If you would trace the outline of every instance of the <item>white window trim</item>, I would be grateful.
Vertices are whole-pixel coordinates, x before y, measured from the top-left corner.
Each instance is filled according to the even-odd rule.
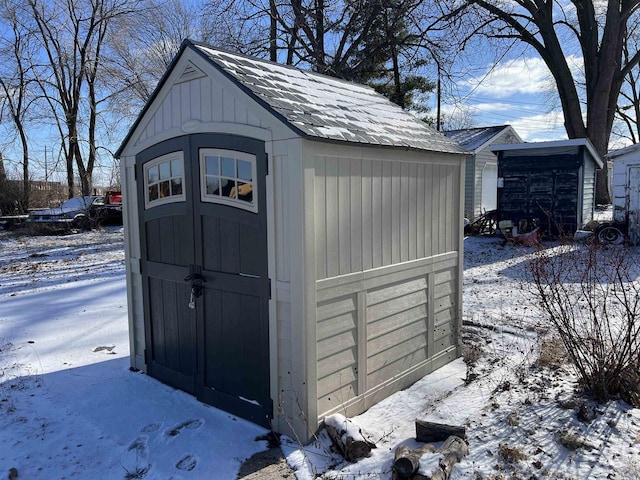
[[[144,164],[143,172],[144,180],[144,197],[145,209],[151,208],[172,203],[183,202],[186,200],[186,187],[184,153],[181,151],[176,151],[161,156],[149,161]],[[180,160],[182,164],[182,193],[179,195],[172,195],[154,200],[149,200],[149,196],[148,171],[152,168],[162,163],[169,162],[176,159]]]
[[[207,148],[199,150],[200,193],[202,202],[226,205],[257,213],[258,213],[258,190],[257,167],[257,160],[255,155],[250,154],[233,150],[217,149]],[[206,194],[206,186],[205,159],[207,155],[222,157],[230,157],[239,160],[250,162],[252,167],[252,176],[253,202],[251,203],[238,199],[234,199],[217,195],[210,195]]]

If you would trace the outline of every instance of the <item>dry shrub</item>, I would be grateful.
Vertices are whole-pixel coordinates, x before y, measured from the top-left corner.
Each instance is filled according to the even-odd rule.
[[[465,363],[469,366],[474,366],[477,362],[482,356],[482,350],[481,346],[477,343],[470,344],[463,344],[462,349],[462,355]]]
[[[636,407],[640,407],[640,388],[637,373],[640,365],[640,317],[640,282],[635,281],[633,269],[637,259],[623,248],[603,249],[596,245],[581,247],[563,246],[553,250],[540,250],[531,261],[530,270],[533,278],[534,292],[550,325],[564,346],[568,359],[576,370],[581,384],[594,399],[602,402],[614,397],[621,397]]]

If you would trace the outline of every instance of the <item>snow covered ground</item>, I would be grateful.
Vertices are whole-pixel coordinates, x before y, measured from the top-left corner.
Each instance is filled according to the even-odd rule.
[[[203,404],[140,373],[129,371],[122,229],[115,228],[58,237],[28,237],[0,231],[0,478],[17,471],[18,479],[98,478],[103,479],[235,479],[242,461],[267,447],[264,429]],[[393,452],[400,443],[416,448],[414,423],[415,417],[466,425],[470,454],[452,470],[452,479],[635,479],[640,478],[640,411],[618,401],[593,406],[594,420],[580,423],[575,413],[582,399],[574,395],[576,378],[567,366],[538,364],[540,319],[527,284],[527,260],[533,249],[503,245],[494,238],[469,238],[465,239],[464,337],[474,363],[470,367],[460,358],[351,420],[378,446],[369,457],[348,465],[331,453],[326,436],[304,448],[285,438],[282,447],[299,480],[322,474],[325,479],[390,478]],[[626,254],[640,259],[640,250],[631,247]]]

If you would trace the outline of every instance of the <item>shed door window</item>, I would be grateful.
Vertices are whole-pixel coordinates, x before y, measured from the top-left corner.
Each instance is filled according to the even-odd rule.
[[[201,149],[200,156],[201,200],[205,202],[224,204],[240,208],[254,212],[258,211],[257,203],[256,160],[255,156],[241,152],[215,149]]]
[[[157,158],[146,163],[144,167],[145,193],[145,208],[149,208],[160,205],[185,200],[184,181],[184,158],[182,152],[174,152]]]

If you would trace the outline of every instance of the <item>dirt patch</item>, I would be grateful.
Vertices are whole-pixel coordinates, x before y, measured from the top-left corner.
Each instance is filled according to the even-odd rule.
[[[295,479],[295,475],[293,471],[289,466],[279,447],[274,447],[265,451],[259,452],[250,457],[242,464],[236,480],[265,480],[288,479]]]

